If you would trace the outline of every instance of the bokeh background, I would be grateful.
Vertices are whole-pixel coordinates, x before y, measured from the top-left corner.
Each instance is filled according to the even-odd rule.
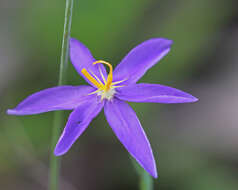
[[[72,36],[78,39],[87,45],[97,59],[102,59],[110,62],[115,66],[126,54],[130,49],[147,39],[155,37],[165,37],[173,40],[174,44],[170,53],[143,77],[141,81],[172,86],[190,93],[199,98],[199,102],[191,104],[163,105],[159,104],[130,104],[135,110],[150,140],[156,159],[159,174],[159,178],[155,180],[155,189],[170,190],[238,190],[238,84],[238,7],[237,0],[122,0],[118,1],[106,0],[75,0],[72,28]],[[9,190],[43,190],[47,189],[48,172],[53,113],[48,113],[32,116],[9,116],[5,114],[6,108],[12,108],[23,99],[30,94],[57,84],[64,17],[65,0],[59,0],[9,0],[0,0],[0,134],[0,189]],[[127,190],[138,189],[138,177],[125,150],[116,138],[102,113],[92,123],[69,152],[62,159],[61,190]],[[85,83],[70,63],[68,71],[68,84],[79,85]]]

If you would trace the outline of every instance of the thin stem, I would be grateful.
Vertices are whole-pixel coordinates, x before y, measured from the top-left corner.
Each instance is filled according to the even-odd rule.
[[[135,159],[130,156],[130,158],[134,167],[136,172],[138,175],[140,179],[139,186],[139,190],[153,190],[153,180],[151,176],[134,160]]]
[[[153,190],[153,180],[151,176],[145,171],[144,171],[140,173],[140,186],[139,184],[140,190]]]
[[[49,183],[49,190],[58,190],[59,184],[58,185],[59,180],[60,160],[60,158],[55,156],[53,152],[58,139],[60,134],[61,128],[63,124],[64,120],[64,116],[63,111],[57,111],[59,112],[55,112],[53,125],[52,138],[51,146],[50,165],[50,173],[49,178],[50,176]],[[60,66],[58,85],[62,85],[66,83],[66,77],[68,61],[69,43],[71,27],[72,20],[73,4],[74,0],[66,0],[65,14],[64,27],[63,37],[61,53]]]

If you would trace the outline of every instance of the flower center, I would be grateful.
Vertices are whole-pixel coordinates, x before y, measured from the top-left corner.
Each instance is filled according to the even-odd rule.
[[[111,82],[113,81],[113,68],[111,64],[107,62],[102,60],[98,60],[98,61],[93,62],[93,65],[100,63],[104,64],[108,66],[110,70],[106,80],[99,66],[99,70],[100,74],[103,80],[103,82],[93,73],[91,72],[90,74],[84,67],[81,71],[84,76],[93,84],[98,88],[97,90],[89,94],[93,94],[97,93],[97,95],[101,96],[101,100],[106,99],[111,100],[116,92],[115,89],[116,88],[121,87],[123,86],[115,86],[118,84],[124,81],[126,80],[124,80],[115,82]]]

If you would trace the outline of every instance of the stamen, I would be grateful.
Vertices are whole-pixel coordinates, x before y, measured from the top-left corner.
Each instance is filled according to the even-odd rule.
[[[124,79],[124,80],[113,82],[112,85],[115,85],[123,82],[127,80],[128,79]]]
[[[106,81],[101,69],[101,67],[99,67],[99,71],[104,83],[105,85],[106,83]]]
[[[103,87],[98,81],[89,74],[85,68],[84,67],[81,71],[84,76],[92,83],[99,89],[102,89]]]
[[[87,95],[90,95],[95,94],[99,92],[100,91],[102,90],[99,89],[97,90],[92,92]]]
[[[120,85],[118,86],[112,86],[111,88],[113,89],[123,87],[126,85]]]
[[[112,99],[115,93],[116,93],[115,88],[119,88],[124,86],[122,83],[120,86],[120,82],[121,83],[127,80],[127,79],[119,81],[113,82],[113,68],[111,64],[105,61],[101,60],[93,62],[93,65],[100,63],[104,64],[108,66],[110,70],[106,80],[101,69],[101,67],[98,68],[99,70],[100,75],[103,82],[98,78],[100,77],[96,75],[92,72],[88,72],[84,67],[81,71],[84,76],[93,84],[98,88],[98,89],[88,94],[89,95],[98,94],[96,95],[101,96],[101,100],[106,99],[110,100],[111,99]]]
[[[94,77],[100,84],[101,86],[105,86],[104,85],[100,80],[95,74],[91,72],[91,73]]]
[[[100,63],[104,64],[108,66],[109,66],[109,68],[110,70],[108,75],[106,85],[105,83],[106,90],[109,90],[113,79],[112,71],[113,73],[113,68],[111,64],[107,62],[102,60],[97,60],[99,61],[96,61],[93,63],[94,65]]]

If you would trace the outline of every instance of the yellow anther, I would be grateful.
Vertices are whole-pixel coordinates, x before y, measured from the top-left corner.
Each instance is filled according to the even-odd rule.
[[[107,62],[102,60],[98,60],[98,61],[93,62],[94,65],[100,63],[104,64],[108,66],[110,70],[109,72],[105,86],[105,89],[106,91],[109,90],[112,83],[113,77],[113,73],[112,75],[113,71],[113,68],[111,64]]]
[[[99,89],[102,89],[103,88],[102,84],[99,83],[95,78],[90,75],[90,73],[88,73],[88,72],[84,67],[81,71],[84,76],[92,83]]]

